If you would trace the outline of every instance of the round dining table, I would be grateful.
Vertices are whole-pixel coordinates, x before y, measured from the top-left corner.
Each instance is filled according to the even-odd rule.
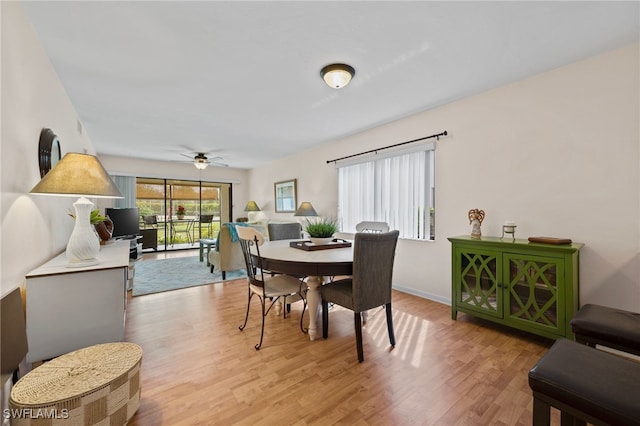
[[[309,311],[309,328],[308,333],[311,340],[315,340],[318,330],[318,310],[321,301],[320,286],[334,276],[352,275],[353,267],[353,246],[334,248],[325,248],[318,250],[307,250],[291,247],[289,243],[301,241],[299,240],[279,240],[277,241],[266,241],[259,248],[263,269],[275,272],[299,276],[307,276],[307,304]]]

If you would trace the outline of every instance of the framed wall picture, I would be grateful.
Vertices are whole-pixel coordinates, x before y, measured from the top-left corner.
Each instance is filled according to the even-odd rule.
[[[275,212],[280,213],[295,212],[297,200],[297,182],[295,178],[291,180],[277,182],[274,184],[275,202]]]

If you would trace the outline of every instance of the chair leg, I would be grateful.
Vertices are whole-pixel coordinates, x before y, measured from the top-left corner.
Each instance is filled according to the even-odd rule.
[[[324,300],[322,300],[322,324],[323,338],[327,339],[328,335],[328,320],[329,322],[328,313],[329,309],[328,306],[328,302]]]
[[[364,362],[363,352],[362,331],[362,320],[360,312],[354,312],[354,321],[356,337],[356,341],[358,358],[359,362]]]
[[[392,314],[391,303],[389,303],[385,305],[386,311],[386,315],[387,323],[389,338],[391,346],[395,347],[396,342],[395,339],[393,324]]]
[[[245,318],[244,322],[242,326],[239,326],[239,330],[241,330],[242,331],[246,326],[248,319],[250,305],[253,294],[251,290],[249,288],[248,293],[248,298],[247,309]]]
[[[212,263],[210,266],[210,273],[213,273],[214,269],[214,265]]]
[[[265,305],[266,301],[262,297],[258,296],[259,297],[261,301],[262,315],[262,319],[261,334],[259,343],[255,346],[255,350],[259,350],[262,344],[264,335],[264,329],[266,312],[265,311]]]
[[[222,271],[222,279],[225,280],[226,280],[226,271]]]

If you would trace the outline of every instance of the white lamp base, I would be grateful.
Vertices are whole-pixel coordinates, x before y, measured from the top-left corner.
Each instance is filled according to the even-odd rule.
[[[75,225],[67,245],[66,256],[69,262],[68,267],[81,267],[93,265],[99,263],[96,256],[100,249],[99,238],[94,228],[90,223],[90,214],[94,204],[86,198],[82,197],[73,204],[75,211],[76,218]]]

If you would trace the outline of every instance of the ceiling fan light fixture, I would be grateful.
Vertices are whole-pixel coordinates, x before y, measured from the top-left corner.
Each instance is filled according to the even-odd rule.
[[[197,169],[202,170],[206,169],[209,163],[208,158],[203,154],[200,153],[195,156],[194,161],[194,165]]]
[[[345,64],[331,64],[321,68],[320,75],[328,86],[337,89],[344,87],[349,83],[355,74],[355,69],[349,65]]]

